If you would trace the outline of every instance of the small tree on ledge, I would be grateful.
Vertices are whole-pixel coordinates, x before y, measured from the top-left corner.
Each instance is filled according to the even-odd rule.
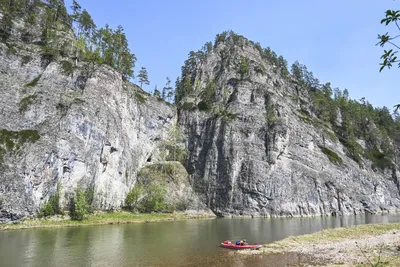
[[[148,73],[146,68],[145,67],[141,67],[141,68],[138,75],[140,84],[141,86],[139,87],[143,88],[142,87],[143,82],[144,84],[149,85],[150,83],[149,79],[148,78]]]

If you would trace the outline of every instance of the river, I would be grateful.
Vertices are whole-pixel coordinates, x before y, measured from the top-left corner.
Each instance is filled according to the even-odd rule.
[[[384,214],[382,215],[364,215],[336,217],[295,218],[255,218],[251,219],[231,218],[226,218],[135,224],[94,226],[66,228],[38,229],[4,231],[0,232],[0,266],[12,267],[17,266],[67,266],[71,267],[92,266],[234,266],[246,266],[250,263],[254,266],[270,266],[256,258],[245,260],[231,255],[230,250],[220,247],[220,242],[228,239],[235,240],[246,238],[251,243],[257,243],[264,244],[283,239],[289,236],[311,233],[325,229],[373,223],[400,222],[400,214]]]

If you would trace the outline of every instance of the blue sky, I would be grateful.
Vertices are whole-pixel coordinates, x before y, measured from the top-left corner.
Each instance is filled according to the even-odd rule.
[[[276,53],[284,56],[291,65],[296,60],[308,67],[321,82],[331,82],[333,87],[347,88],[352,98],[358,99],[364,97],[375,106],[392,106],[400,102],[400,69],[395,68],[379,73],[380,57],[384,49],[374,46],[377,42],[377,34],[389,31],[397,33],[395,28],[385,27],[379,23],[387,9],[400,9],[400,2],[391,0],[268,0],[197,0],[141,1],[115,0],[111,1],[99,0],[78,0],[79,4],[89,11],[98,27],[102,27],[107,23],[112,27],[123,26],[129,41],[131,50],[138,58],[135,69],[136,74],[142,65],[147,68],[151,84],[143,88],[151,92],[156,84],[160,90],[164,85],[168,75],[174,83],[189,52],[200,49],[206,41],[213,41],[216,34],[226,30],[232,30],[256,42],[260,42],[263,47],[270,46]],[[72,0],[66,0],[66,5],[71,6]]]

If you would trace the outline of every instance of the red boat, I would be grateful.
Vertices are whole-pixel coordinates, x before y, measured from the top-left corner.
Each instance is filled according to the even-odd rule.
[[[238,245],[234,243],[233,243],[229,240],[222,242],[221,245],[226,248],[235,249],[258,249],[262,247],[263,246],[258,244],[256,245],[251,245],[247,244],[243,245]]]

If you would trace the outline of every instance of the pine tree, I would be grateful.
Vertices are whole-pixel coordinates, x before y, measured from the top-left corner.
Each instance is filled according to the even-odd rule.
[[[174,93],[173,92],[173,88],[171,86],[171,81],[169,77],[166,77],[166,79],[167,81],[165,86],[162,91],[162,97],[164,100],[171,101],[173,97]]]
[[[303,75],[301,66],[299,62],[297,60],[296,62],[292,64],[291,69],[291,73],[294,78],[300,82],[304,81],[303,80]]]
[[[182,93],[182,89],[180,79],[180,77],[177,77],[175,83],[175,89],[174,104],[177,105],[178,105],[178,104],[183,97]]]
[[[79,32],[83,34],[89,41],[91,37],[92,37],[96,28],[96,25],[92,19],[91,15],[84,9],[80,15],[79,20],[78,18],[79,28]]]
[[[277,60],[278,62],[278,67],[280,71],[280,73],[284,76],[290,75],[289,74],[289,72],[287,68],[287,61],[282,57],[284,56],[279,56]]]
[[[143,84],[149,85],[150,83],[149,79],[148,78],[148,73],[145,67],[141,67],[141,68],[138,75],[139,79],[139,81],[141,85],[140,87],[142,88],[142,84],[145,83]]]
[[[164,100],[166,100],[166,96],[167,94],[164,86],[161,93],[161,98]]]
[[[71,16],[72,22],[73,27],[75,28],[75,32],[77,40],[76,39],[75,46],[76,52],[75,65],[77,65],[79,58],[83,56],[90,52],[88,48],[89,44],[93,42],[94,38],[94,34],[96,30],[96,26],[89,13],[84,9],[83,12],[80,5],[74,0],[71,8],[73,12]]]
[[[73,13],[72,13],[71,17],[73,21],[77,21],[80,15],[81,11],[81,7],[77,2],[76,0],[73,0],[73,5],[72,3],[71,9]]]
[[[158,98],[161,98],[160,92],[157,88],[157,84],[154,89],[153,95]]]
[[[135,65],[136,60],[136,56],[130,52],[126,36],[123,30],[122,26],[118,26],[117,30],[111,29],[107,23],[105,27],[98,30],[95,36],[96,43],[95,44],[99,51],[104,63],[112,67],[121,73],[123,78],[126,80],[131,77],[133,77],[133,69]]]

